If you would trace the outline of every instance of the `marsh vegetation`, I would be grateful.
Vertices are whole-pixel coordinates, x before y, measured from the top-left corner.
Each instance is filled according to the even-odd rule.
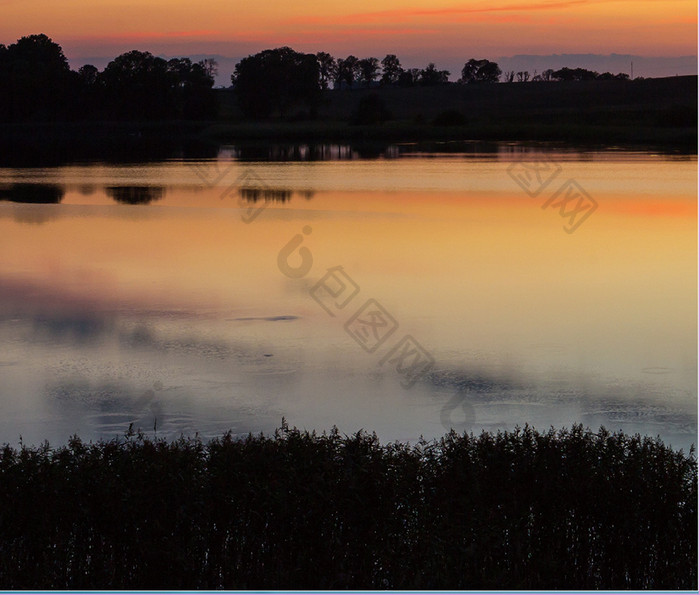
[[[538,432],[528,428],[476,436],[451,434],[430,442],[381,444],[375,436],[364,433],[344,437],[336,430],[320,436],[283,426],[272,436],[224,437],[205,443],[195,437],[169,442],[131,433],[109,442],[85,443],[74,437],[66,447],[5,447],[0,453],[0,587],[12,589],[161,588],[294,589],[323,588],[464,589],[693,589],[697,587],[697,459],[651,439],[574,426],[569,430]]]

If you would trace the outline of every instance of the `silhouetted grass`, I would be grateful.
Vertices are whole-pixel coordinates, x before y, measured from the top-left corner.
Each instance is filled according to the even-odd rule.
[[[283,427],[274,437],[252,436],[239,441],[228,435],[208,443],[184,438],[172,443],[131,435],[122,440],[86,444],[74,437],[65,448],[4,447],[0,454],[0,589],[154,588],[303,589],[313,588],[588,589],[697,589],[697,458],[669,449],[661,441],[604,431],[593,433],[582,428],[541,433],[528,428],[477,436],[450,434],[438,441],[381,445],[376,437],[362,433],[345,438],[336,431],[321,436]]]

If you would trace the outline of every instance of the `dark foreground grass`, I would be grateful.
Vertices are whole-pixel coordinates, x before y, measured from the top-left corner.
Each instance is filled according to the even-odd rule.
[[[263,588],[634,589],[697,589],[697,459],[667,448],[661,441],[602,430],[595,434],[576,425],[570,430],[539,433],[530,429],[475,436],[450,434],[439,441],[383,445],[367,433],[344,437],[335,432],[320,436],[283,427],[274,437],[224,438],[207,443],[184,438],[172,443],[138,437],[86,445],[76,438],[63,448],[4,448],[0,453],[0,589],[159,588]]]

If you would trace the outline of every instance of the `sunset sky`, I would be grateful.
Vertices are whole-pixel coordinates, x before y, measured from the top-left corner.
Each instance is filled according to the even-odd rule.
[[[22,35],[44,32],[62,45],[69,59],[114,55],[136,48],[169,55],[217,54],[241,57],[264,49],[287,44],[300,51],[327,51],[340,57],[351,53],[359,56],[395,53],[406,62],[462,63],[472,56],[493,58],[518,54],[634,54],[644,56],[668,57],[697,54],[697,3],[690,0],[447,0],[356,0],[352,2],[321,2],[314,0],[252,2],[247,0],[71,0],[0,0],[0,43],[11,43]]]

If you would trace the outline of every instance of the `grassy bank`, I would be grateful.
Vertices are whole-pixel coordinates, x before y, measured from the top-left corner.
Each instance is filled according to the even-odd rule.
[[[449,84],[444,86],[399,88],[395,87],[327,91],[319,108],[317,120],[290,121],[243,122],[232,91],[219,91],[221,121],[204,129],[203,136],[226,142],[268,139],[296,141],[313,140],[366,140],[392,142],[430,140],[456,140],[549,141],[581,143],[677,146],[681,150],[697,149],[697,75],[630,81],[577,81],[554,83],[522,83],[467,85]],[[380,124],[354,126],[349,124],[364,99],[370,94],[377,95],[393,119]]]
[[[529,429],[476,437],[449,435],[441,440],[410,446],[403,444],[383,445],[366,433],[344,438],[336,432],[320,436],[282,428],[275,437],[224,438],[205,444],[189,438],[172,443],[136,437],[87,445],[76,438],[63,448],[4,448],[0,453],[0,589],[183,588],[294,588],[605,589],[697,589],[697,460],[650,439],[600,431],[593,434],[577,426],[567,431],[538,433]]]

